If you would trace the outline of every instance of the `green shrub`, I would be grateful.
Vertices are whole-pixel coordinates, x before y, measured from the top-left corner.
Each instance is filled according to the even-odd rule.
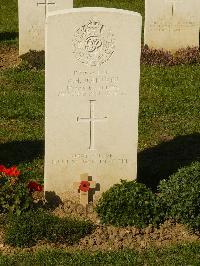
[[[167,180],[162,180],[158,188],[159,192],[160,203],[165,211],[166,215],[165,216],[166,219],[170,218],[174,219],[178,222],[188,225],[192,228],[196,230],[200,230],[200,162],[195,162],[191,166],[180,169],[177,173],[173,175]]]
[[[96,210],[101,219],[102,223],[111,224],[117,226],[136,226],[141,228],[149,225],[150,224],[156,224],[160,222],[161,217],[161,213],[158,205],[156,196],[143,184],[137,183],[134,181],[129,182],[125,181],[122,181],[121,184],[116,184],[103,194],[97,205]]]
[[[8,182],[1,187],[0,196],[0,212],[3,213],[15,213],[19,215],[24,211],[28,210],[33,204],[33,200],[29,192],[28,191],[26,184],[22,183],[18,183],[14,186],[10,186]]]
[[[46,240],[52,242],[57,242],[61,243],[72,244],[78,241],[87,234],[91,233],[94,227],[92,223],[88,221],[85,221],[68,218],[60,218],[46,212],[41,209],[35,211],[30,211],[23,213],[19,216],[13,215],[9,217],[8,224],[5,231],[5,242],[11,246],[24,247],[28,247],[32,246],[37,243],[38,240]]]
[[[33,204],[33,200],[30,194],[23,176],[17,168],[16,166],[15,166],[8,168],[2,165],[0,165],[0,188],[1,186],[0,193],[0,213],[15,213],[19,215],[20,213],[29,209]]]

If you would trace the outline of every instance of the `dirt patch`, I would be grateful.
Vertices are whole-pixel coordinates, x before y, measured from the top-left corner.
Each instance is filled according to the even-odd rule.
[[[171,51],[159,50],[149,49],[148,46],[144,45],[146,46],[142,46],[141,57],[141,63],[147,65],[169,66],[181,65],[185,65],[200,64],[200,52],[199,47],[190,48],[182,49],[179,50],[174,53],[170,52]]]
[[[14,248],[4,244],[3,239],[3,232],[0,233],[0,251],[6,254],[16,254],[20,252],[33,252],[38,251],[42,249],[49,249],[56,248],[64,250],[70,252],[81,251],[81,250],[93,252],[98,251],[112,251],[132,249],[137,250],[142,250],[147,249],[153,247],[165,247],[176,244],[193,243],[200,243],[200,236],[192,233],[188,231],[186,227],[180,224],[175,223],[171,221],[167,221],[157,229],[150,226],[145,229],[140,229],[133,227],[119,228],[111,226],[97,225],[96,229],[93,234],[87,236],[81,240],[78,244],[71,246],[63,244],[55,243],[48,243],[44,241],[40,241],[34,246],[30,248]]]
[[[147,46],[143,46],[141,56],[141,63],[147,65],[171,66],[177,65],[192,64],[200,64],[200,51],[198,47],[192,48],[182,49],[178,50],[174,55],[168,51],[160,50],[150,50]],[[4,69],[17,66],[22,60],[26,62],[26,67],[30,69],[44,69],[45,61],[44,51],[30,51],[29,53],[25,54],[19,58],[18,51],[17,47],[10,46],[6,46],[2,45],[4,46],[0,46],[0,69]]]
[[[150,226],[145,229],[140,229],[133,227],[122,228],[118,228],[110,226],[98,226],[93,234],[84,238],[78,245],[80,249],[87,250],[94,250],[92,251],[101,250],[108,250],[131,249],[145,249],[154,246],[161,247],[173,244],[176,244],[186,242],[192,242],[200,240],[199,236],[191,233],[187,230],[185,226],[171,222],[172,221],[167,221],[157,229]]]
[[[179,244],[196,242],[200,243],[200,235],[188,230],[186,226],[171,221],[167,221],[158,228],[151,226],[144,229],[140,229],[135,227],[124,227],[126,228],[102,225],[97,215],[94,210],[92,205],[89,205],[87,209],[74,202],[66,201],[52,212],[59,217],[73,217],[92,220],[95,223],[96,227],[95,231],[91,234],[81,239],[77,244],[70,246],[65,244],[55,243],[49,243],[45,241],[40,241],[34,246],[30,248],[14,248],[4,244],[4,234],[2,229],[0,232],[0,252],[7,254],[15,254],[21,252],[34,252],[43,249],[48,249],[57,248],[72,252],[81,250],[94,252],[97,251],[107,251],[127,249],[143,250],[152,247],[166,247],[175,244]]]
[[[144,229],[140,229],[135,227],[129,227],[123,228],[111,226],[101,225],[100,220],[95,211],[94,212],[94,208],[91,204],[86,208],[82,207],[82,205],[75,203],[71,201],[67,201],[54,210],[54,214],[61,217],[72,216],[77,218],[88,219],[92,220],[96,225],[96,229],[94,233],[84,238],[80,241],[78,245],[74,246],[73,249],[94,251],[101,250],[110,251],[108,250],[131,249],[143,249],[148,248],[154,246],[159,247],[186,242],[191,242],[200,241],[200,234],[195,234],[191,231],[187,229],[187,227],[181,224],[176,223],[172,221],[167,221],[158,228],[151,226]]]
[[[18,55],[18,49],[15,47],[6,46],[2,46],[1,48],[0,46],[0,69],[5,69],[17,66],[21,61],[21,60]]]

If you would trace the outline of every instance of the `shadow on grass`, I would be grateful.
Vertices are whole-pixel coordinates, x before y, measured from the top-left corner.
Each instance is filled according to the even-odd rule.
[[[18,36],[18,32],[0,32],[0,41],[13,40],[15,40]]]
[[[38,158],[43,158],[44,154],[44,141],[40,140],[36,141],[15,141],[7,143],[1,144],[0,145],[0,164],[5,164],[6,166],[17,165],[20,163],[25,162],[30,162],[35,159]]]
[[[200,161],[200,133],[190,135],[177,137],[171,141],[164,142],[154,147],[147,149],[143,151],[138,154],[138,181],[145,184],[149,187],[155,191],[158,184],[160,180],[167,178],[174,173],[180,168],[189,165],[195,161]],[[0,164],[4,164],[8,166],[26,162],[30,162],[37,158],[44,158],[44,141],[39,140],[37,141],[15,141],[3,144],[0,144]]]
[[[45,52],[43,51],[36,51],[30,50],[29,52],[20,56],[21,59],[25,62],[27,62],[30,68],[34,68],[39,69],[37,70],[44,69],[45,67]]]
[[[185,136],[181,136],[177,137],[171,141],[164,142],[152,148],[144,150],[138,154],[138,181],[145,184],[150,188],[155,191],[158,184],[160,180],[167,178],[174,173],[180,168],[191,164],[192,162],[200,160],[200,136],[199,132],[194,134]]]

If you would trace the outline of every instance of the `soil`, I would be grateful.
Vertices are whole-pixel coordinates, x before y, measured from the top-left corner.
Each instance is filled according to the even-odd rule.
[[[34,246],[30,248],[14,248],[4,244],[4,235],[2,230],[0,233],[0,252],[8,254],[15,254],[21,252],[34,252],[43,249],[57,248],[71,252],[83,250],[91,252],[98,251],[107,251],[127,249],[143,250],[152,247],[165,247],[174,244],[181,244],[195,242],[200,242],[200,234],[195,234],[187,229],[184,225],[176,223],[172,221],[167,221],[158,228],[151,226],[144,229],[140,229],[135,227],[129,227],[123,228],[103,225],[94,211],[92,205],[89,205],[87,209],[76,203],[70,201],[66,201],[52,212],[59,217],[72,217],[92,220],[95,223],[96,227],[95,231],[91,234],[81,239],[78,244],[71,246],[65,244],[55,243],[48,243],[44,241],[40,241]]]
[[[88,205],[87,209],[81,205],[68,200],[54,210],[54,214],[61,217],[72,216],[76,218],[80,218],[92,220],[96,225],[96,229],[93,234],[87,236],[80,241],[79,244],[74,247],[75,249],[93,251],[102,250],[107,251],[111,250],[128,249],[144,249],[153,246],[159,247],[186,242],[191,242],[200,241],[200,234],[195,234],[188,230],[184,225],[176,223],[172,221],[167,221],[158,228],[156,228],[150,225],[150,226],[144,229],[140,229],[135,227],[129,227],[123,228],[111,226],[108,226],[100,224],[100,220],[95,211],[92,205]]]
[[[18,55],[18,49],[16,47],[8,46],[0,46],[0,70],[3,69],[5,69],[17,66],[21,61],[21,60]]]
[[[185,49],[182,49],[176,52],[175,55],[171,54],[171,53],[160,50],[153,50],[149,49],[146,46],[142,47],[141,63],[148,65],[152,65],[169,66],[184,64],[200,64],[200,52],[198,47]],[[37,51],[32,51],[22,56],[21,55],[22,59],[19,58],[18,53],[18,48],[15,46],[2,45],[4,46],[0,46],[0,69],[4,69],[17,66],[23,58],[28,64],[29,68],[38,69],[44,69],[44,51],[36,52]]]

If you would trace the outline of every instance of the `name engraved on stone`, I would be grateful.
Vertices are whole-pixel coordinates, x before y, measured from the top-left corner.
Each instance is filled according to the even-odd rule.
[[[186,19],[188,20],[177,22],[178,21],[174,22],[173,23],[173,19],[170,23],[168,20],[166,21],[161,17],[162,18],[158,18],[157,21],[155,21],[151,22],[148,26],[148,30],[151,31],[156,31],[154,30],[161,31],[166,31],[170,32],[183,31],[185,30],[186,31],[191,28],[191,29],[196,26],[198,26],[198,23],[195,22],[195,17],[190,17]]]
[[[96,71],[91,72],[81,71],[75,70],[72,77],[71,78],[67,80],[67,83],[66,88],[63,89],[58,92],[58,96],[64,97],[65,96],[89,96],[93,97],[98,96],[122,96],[126,95],[126,91],[120,90],[119,85],[119,77],[114,75],[109,74],[108,71],[100,72],[94,72]]]
[[[86,122],[88,123],[89,121],[90,128],[89,132],[90,136],[90,141],[89,150],[95,150],[95,137],[94,132],[95,122],[103,122],[108,119],[106,118],[108,117],[100,118],[96,118],[95,116],[95,112],[94,107],[96,100],[91,100],[89,101],[90,105],[90,113],[89,117],[85,118],[77,117],[77,122]]]
[[[77,60],[82,63],[91,66],[99,66],[108,61],[111,57],[114,52],[115,48],[115,41],[114,36],[108,28],[104,25],[96,18],[91,18],[90,20],[75,31],[74,37],[72,41],[73,48],[73,52]]]

